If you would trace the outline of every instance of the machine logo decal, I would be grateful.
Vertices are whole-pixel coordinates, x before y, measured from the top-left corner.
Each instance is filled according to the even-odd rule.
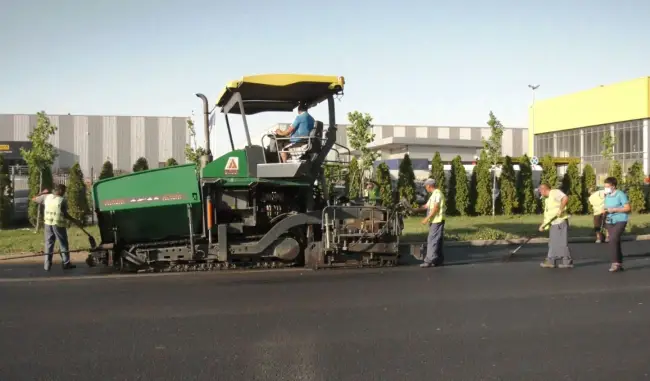
[[[224,173],[228,175],[237,175],[239,171],[239,168],[238,157],[230,157],[227,162]]]
[[[151,196],[134,198],[120,199],[112,199],[103,201],[103,206],[112,206],[123,205],[127,203],[141,203],[146,202],[169,201],[173,201],[186,199],[186,195],[178,193],[176,194],[169,194],[157,196]]]

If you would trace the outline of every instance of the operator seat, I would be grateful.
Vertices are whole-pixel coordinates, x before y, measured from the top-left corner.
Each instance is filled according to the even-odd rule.
[[[303,160],[309,157],[310,161],[312,158],[312,154],[320,152],[322,148],[322,142],[323,130],[324,126],[323,122],[315,120],[314,124],[314,128],[310,132],[308,136],[306,144],[304,144],[289,151],[290,156],[289,160],[294,162]]]

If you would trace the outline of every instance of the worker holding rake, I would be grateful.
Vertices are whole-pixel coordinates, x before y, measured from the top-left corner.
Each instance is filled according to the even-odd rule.
[[[551,189],[550,185],[546,183],[542,183],[539,187],[539,193],[544,199],[544,220],[542,224],[539,228],[540,232],[549,230],[549,249],[547,257],[540,265],[544,268],[573,268],[573,262],[568,244],[568,231],[569,227],[568,220],[568,215],[566,212],[566,206],[568,202],[568,196],[559,189]]]

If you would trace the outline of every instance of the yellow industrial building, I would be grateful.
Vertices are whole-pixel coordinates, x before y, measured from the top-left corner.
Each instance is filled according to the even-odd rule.
[[[604,160],[602,155],[603,147],[601,143],[604,134],[610,134],[615,138],[614,158],[621,162],[624,171],[636,161],[642,162],[646,176],[650,170],[648,161],[650,112],[650,76],[610,85],[603,85],[592,89],[554,98],[537,101],[531,106],[529,114],[529,152],[534,156],[541,157],[548,154],[557,157],[579,157],[583,164],[592,164],[600,178],[607,172],[609,163]]]

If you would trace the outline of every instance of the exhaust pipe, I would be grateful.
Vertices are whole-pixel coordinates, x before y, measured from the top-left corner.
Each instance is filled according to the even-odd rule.
[[[203,94],[197,92],[196,96],[200,98],[203,102],[204,118],[204,123],[205,145],[205,150],[206,154],[201,158],[202,166],[203,168],[208,163],[212,162],[213,159],[210,146],[209,116],[209,107],[207,97]]]

